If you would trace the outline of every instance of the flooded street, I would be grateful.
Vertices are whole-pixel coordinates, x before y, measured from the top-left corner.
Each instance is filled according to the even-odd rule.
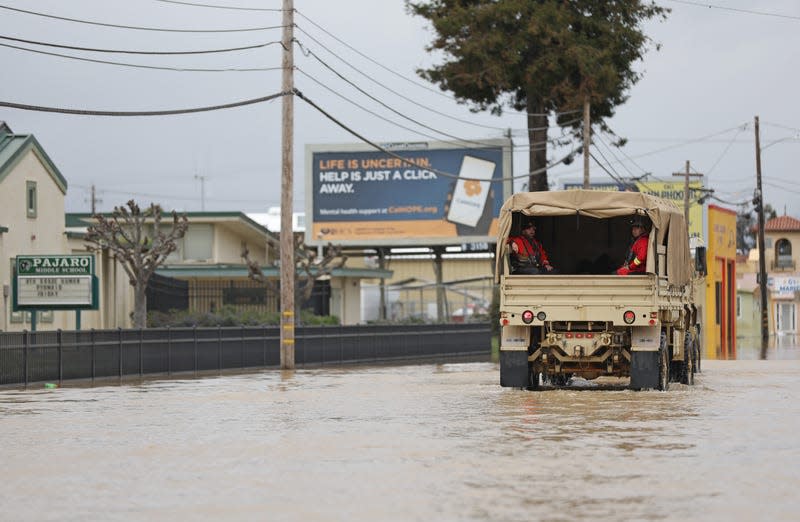
[[[694,388],[673,383],[669,392],[598,391],[589,383],[570,389],[535,392],[499,388],[499,368],[493,363],[331,368],[285,372],[273,371],[182,380],[157,380],[121,385],[0,391],[0,454],[6,478],[0,492],[0,511],[4,520],[70,521],[197,520],[375,521],[566,520],[797,520],[800,478],[800,351],[796,347],[771,352],[771,360],[761,361],[741,349],[737,361],[704,360]]]

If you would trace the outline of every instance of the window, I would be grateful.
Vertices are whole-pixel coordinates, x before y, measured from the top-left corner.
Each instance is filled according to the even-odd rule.
[[[775,249],[775,255],[776,267],[783,268],[787,268],[792,266],[792,249],[790,241],[786,239],[781,239],[776,242]]]
[[[37,218],[37,183],[34,181],[26,181],[26,209],[27,217],[32,218]]]
[[[183,239],[183,260],[208,260],[212,259],[213,236],[213,228],[211,224],[195,224],[189,226]]]
[[[736,298],[736,315],[737,319],[741,319],[742,315],[741,314],[741,296],[737,295]]]

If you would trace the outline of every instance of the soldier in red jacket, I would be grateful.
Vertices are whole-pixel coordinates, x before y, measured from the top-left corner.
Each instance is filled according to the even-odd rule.
[[[631,233],[633,240],[624,264],[616,271],[616,275],[645,274],[649,235],[647,228],[646,217],[636,215],[631,220]]]
[[[507,242],[510,246],[510,261],[512,274],[521,274],[534,275],[544,273],[553,273],[554,269],[550,263],[546,252],[541,243],[535,238],[536,226],[533,219],[529,218],[522,222],[521,235],[509,237]]]

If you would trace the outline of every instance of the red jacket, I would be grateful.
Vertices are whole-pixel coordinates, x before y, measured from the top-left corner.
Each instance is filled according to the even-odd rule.
[[[520,266],[532,266],[536,268],[543,267],[550,264],[547,254],[540,242],[534,238],[529,241],[525,236],[510,236],[507,241],[509,245],[513,243],[517,245],[518,253],[511,252],[512,256],[515,256]]]
[[[648,242],[649,235],[645,233],[637,238],[631,246],[624,265],[617,270],[618,275],[638,274],[645,273],[646,269],[646,265]]]

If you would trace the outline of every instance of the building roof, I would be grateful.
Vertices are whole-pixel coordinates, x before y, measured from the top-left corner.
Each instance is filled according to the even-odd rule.
[[[788,215],[784,215],[768,220],[765,224],[764,228],[766,232],[800,232],[800,220],[794,218]]]
[[[0,183],[8,175],[28,151],[33,151],[55,183],[64,194],[66,194],[67,188],[67,182],[53,162],[33,135],[20,135],[11,133],[9,128],[4,122],[0,127]]]
[[[255,221],[243,212],[235,211],[229,212],[189,212],[177,214],[186,214],[189,223],[217,223],[235,228],[238,234],[264,236],[268,242],[277,245],[280,240],[265,227]],[[69,213],[64,217],[68,233],[78,234],[85,231],[88,226],[94,223],[91,213]],[[171,212],[165,212],[161,215],[163,220],[169,221]],[[111,217],[112,212],[102,212],[102,216]]]

